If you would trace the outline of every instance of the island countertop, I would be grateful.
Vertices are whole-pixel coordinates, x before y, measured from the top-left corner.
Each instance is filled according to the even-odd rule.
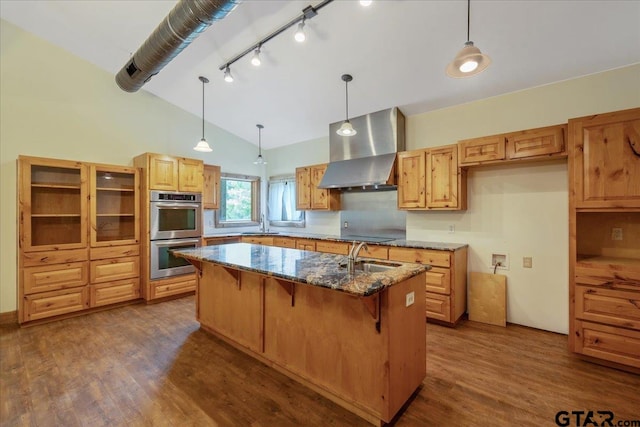
[[[383,272],[367,273],[357,270],[350,274],[344,266],[347,262],[347,256],[293,249],[243,243],[232,243],[198,248],[171,251],[176,255],[191,260],[216,263],[225,266],[263,274],[288,280],[331,289],[359,296],[371,296],[393,285],[430,269],[429,265],[395,262],[400,266]],[[381,262],[376,259],[371,262]]]

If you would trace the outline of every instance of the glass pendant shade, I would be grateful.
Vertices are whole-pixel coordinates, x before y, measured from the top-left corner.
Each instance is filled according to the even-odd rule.
[[[472,41],[467,41],[464,47],[456,56],[452,62],[448,64],[446,71],[447,75],[454,78],[462,78],[478,74],[486,69],[490,65],[491,59],[486,55],[481,53],[480,49],[475,46]]]
[[[209,145],[206,140],[204,131],[205,127],[205,93],[204,88],[205,84],[209,82],[208,78],[199,75],[199,79],[202,83],[202,138],[193,149],[199,152],[211,152],[212,148]]]
[[[206,139],[202,138],[193,149],[196,151],[203,152],[212,152],[212,149],[207,142]]]
[[[257,165],[265,165],[268,163],[267,162],[263,157],[261,153],[261,132],[264,127],[263,125],[257,123],[256,127],[258,128],[259,132],[259,154],[255,161],[253,163]]]
[[[345,120],[341,126],[336,132],[338,135],[345,136],[352,136],[358,133],[355,129],[354,129],[349,120]]]

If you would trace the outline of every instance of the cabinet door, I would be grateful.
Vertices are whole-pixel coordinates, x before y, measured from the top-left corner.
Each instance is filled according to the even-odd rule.
[[[425,169],[426,165],[425,161],[427,150],[416,150],[412,151],[398,153],[398,174],[399,178],[398,187],[398,208],[403,209],[426,208],[426,182]]]
[[[324,165],[318,165],[310,167],[310,177],[311,199],[311,209],[316,210],[330,210],[329,190],[318,188],[328,165]]]
[[[445,322],[451,322],[451,300],[449,296],[440,295],[435,293],[427,292],[426,295],[426,317],[433,319],[439,320]]]
[[[570,172],[572,168],[573,186],[575,206],[579,208],[593,208],[640,207],[640,108],[613,113],[604,114],[569,120],[569,141]]]
[[[219,209],[220,197],[220,178],[221,170],[220,166],[210,165],[204,165],[203,191],[202,200],[203,209]]]
[[[529,130],[507,135],[507,159],[518,159],[551,155],[565,152],[564,135],[566,131],[566,126],[554,126]]]
[[[88,192],[87,169],[85,165],[79,162],[27,157],[18,158],[19,182],[18,198],[20,247],[24,252],[82,248],[87,246],[87,208]]]
[[[457,145],[453,145],[429,150],[427,154],[427,200],[426,204],[428,208],[437,208],[458,209],[461,205],[458,199],[459,178],[457,156]]]
[[[296,168],[296,210],[309,210],[311,206],[310,173],[310,169],[306,167]]]
[[[505,159],[505,135],[496,135],[494,136],[490,136],[459,141],[458,144],[460,166],[471,164],[475,164],[488,161],[501,160]]]
[[[149,154],[149,189],[154,190],[178,191],[178,160],[175,158],[170,156],[154,154]]]
[[[202,161],[194,159],[180,158],[178,161],[178,173],[179,177],[178,180],[179,186],[178,184],[179,191],[201,193],[203,190],[203,185],[204,165]]]
[[[102,246],[125,245],[139,242],[140,225],[139,206],[139,174],[137,169],[132,168],[104,165],[91,165],[90,172],[90,234],[91,246],[95,247]]]

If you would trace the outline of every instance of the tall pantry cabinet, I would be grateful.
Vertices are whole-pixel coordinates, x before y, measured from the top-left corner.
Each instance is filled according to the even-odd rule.
[[[640,108],[573,119],[568,122],[570,198],[570,328],[569,343],[572,351],[590,360],[640,372]]]
[[[19,225],[18,286],[18,323],[24,323],[77,312],[96,307],[125,302],[139,298],[139,175],[137,169],[72,161],[20,156],[18,160],[18,217]]]

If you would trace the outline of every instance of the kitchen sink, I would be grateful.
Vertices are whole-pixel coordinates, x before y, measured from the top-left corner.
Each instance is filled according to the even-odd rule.
[[[403,264],[389,262],[373,261],[357,261],[354,267],[354,271],[361,271],[365,273],[374,273],[385,272],[399,267]],[[340,268],[347,268],[347,264],[340,264]]]

